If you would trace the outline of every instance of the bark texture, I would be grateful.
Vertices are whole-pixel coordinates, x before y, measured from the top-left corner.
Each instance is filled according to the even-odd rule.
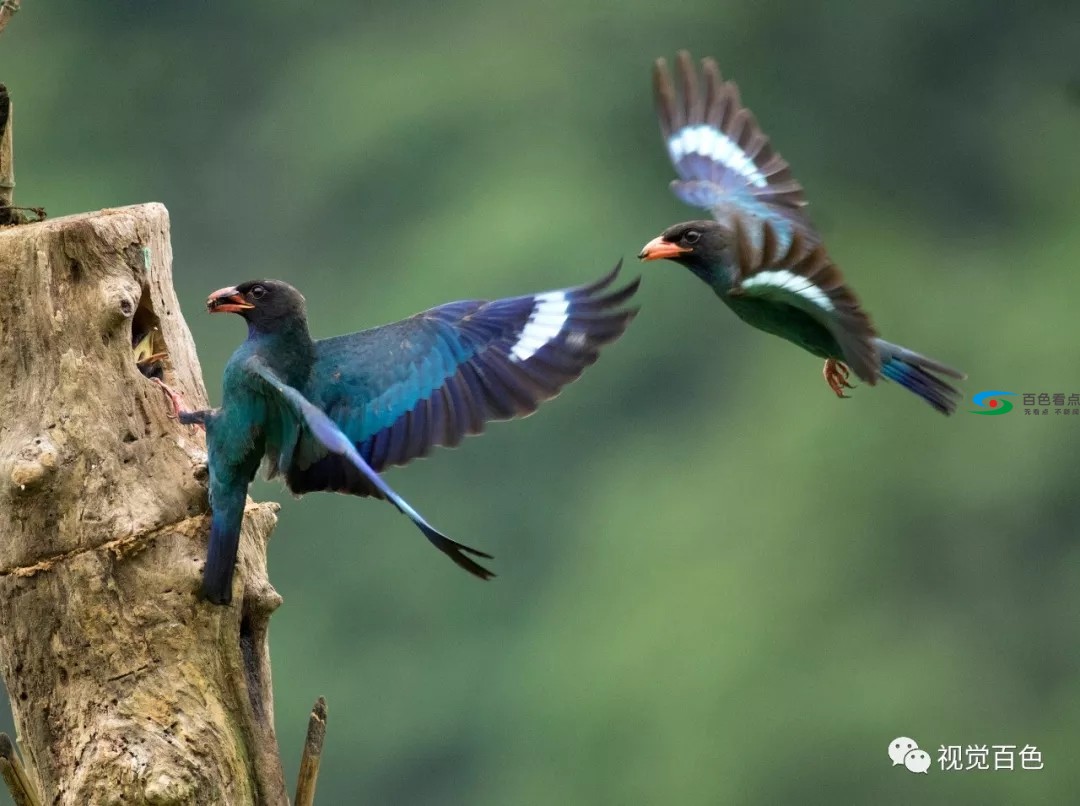
[[[0,33],[2,33],[10,20],[15,13],[20,10],[21,4],[20,0],[0,0]]]
[[[160,204],[148,204],[0,229],[0,670],[9,691],[24,760],[45,804],[278,804],[287,802],[276,739],[266,635],[267,620],[281,600],[266,578],[265,544],[275,522],[275,504],[248,505],[232,607],[218,607],[196,600],[208,529],[203,435],[169,420],[163,392],[141,373],[133,360],[132,342],[156,326],[167,351],[166,379],[195,408],[207,403],[196,353],[172,287],[168,212]]]

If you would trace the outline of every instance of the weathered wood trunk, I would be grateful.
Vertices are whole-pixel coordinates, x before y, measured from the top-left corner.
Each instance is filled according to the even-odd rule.
[[[170,419],[163,392],[140,372],[133,358],[133,338],[157,326],[168,353],[166,379],[195,408],[206,404],[195,348],[172,288],[168,213],[160,204],[149,204],[0,229],[0,668],[10,696],[24,759],[46,804],[287,804],[276,739],[266,635],[268,617],[281,600],[266,577],[265,543],[275,522],[274,505],[248,505],[233,605],[219,608],[196,600],[208,526],[203,435]]]

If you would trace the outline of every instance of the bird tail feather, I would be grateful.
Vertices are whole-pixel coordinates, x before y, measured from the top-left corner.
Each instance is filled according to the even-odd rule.
[[[388,485],[360,454],[351,440],[328,415],[310,402],[297,390],[278,379],[270,370],[256,365],[256,372],[281,393],[284,397],[304,419],[311,435],[330,452],[343,456],[371,483],[372,487],[416,525],[428,540],[460,567],[485,580],[495,576],[492,572],[473,560],[468,555],[491,559],[491,555],[452,540],[435,529],[410,505]]]
[[[959,379],[966,378],[965,374],[935,360],[894,344],[876,339],[881,361],[881,375],[903,386],[923,399],[939,412],[948,415],[955,411],[962,393],[938,375]]]
[[[416,518],[408,516],[433,545],[449,557],[455,564],[477,577],[486,580],[491,578],[495,575],[488,569],[471,559],[468,554],[483,558],[492,559],[492,555],[457,542],[437,531],[421,518]]]
[[[203,573],[201,597],[214,604],[227,605],[232,601],[232,585],[238,550],[246,495],[246,485],[242,485],[237,494],[225,496],[219,494],[214,496],[208,551]],[[227,501],[220,500],[227,497]]]

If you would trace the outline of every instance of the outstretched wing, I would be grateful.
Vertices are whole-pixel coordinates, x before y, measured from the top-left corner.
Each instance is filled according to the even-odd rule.
[[[622,262],[611,273],[591,285],[493,301],[461,301],[440,306],[397,323],[316,342],[317,358],[306,393],[310,400],[335,422],[376,472],[427,455],[434,446],[456,446],[466,435],[482,433],[487,422],[529,415],[597,360],[600,348],[620,337],[637,311],[621,307],[637,290],[640,280],[610,292]],[[362,495],[378,495],[365,478],[339,456],[308,450],[302,442],[286,469],[287,484],[295,493],[328,489]]]
[[[747,222],[736,216],[734,221],[733,264],[738,277],[730,295],[755,297],[802,310],[830,331],[843,353],[845,360],[858,377],[873,386],[879,376],[880,360],[875,342],[876,332],[870,319],[821,244],[812,241],[797,231],[787,240],[768,222]]]
[[[436,530],[415,510],[385,483],[356,450],[352,442],[331,419],[293,387],[285,383],[259,359],[251,359],[246,365],[247,369],[262,379],[280,395],[282,405],[293,413],[299,422],[304,424],[306,433],[324,450],[346,462],[365,479],[365,483],[378,492],[379,496],[386,499],[415,524],[429,541],[461,567],[481,579],[491,578],[494,574],[470,558],[469,554],[490,559],[491,555],[456,542]]]
[[[681,93],[677,92],[664,60],[657,60],[654,67],[654,95],[662,132],[672,161],[680,178],[672,183],[672,191],[686,203],[709,210],[719,222],[731,226],[735,217],[752,217],[769,221],[789,237],[795,230],[816,241],[818,237],[802,208],[807,204],[802,187],[793,177],[789,165],[772,147],[751,111],[742,105],[737,84],[722,79],[716,63],[711,59],[702,60],[703,87],[688,52],[682,50],[676,59]]]

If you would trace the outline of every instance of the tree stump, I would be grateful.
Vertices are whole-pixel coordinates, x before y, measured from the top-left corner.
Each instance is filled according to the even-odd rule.
[[[212,606],[196,599],[209,525],[203,434],[170,420],[163,392],[138,370],[132,344],[154,327],[166,349],[165,378],[195,408],[207,404],[195,348],[172,287],[168,212],[161,204],[147,204],[0,229],[0,574],[0,668],[10,696],[24,762],[45,804],[286,804],[287,798],[273,724],[273,704],[266,634],[269,615],[281,601],[267,579],[264,547],[276,520],[276,505],[248,503],[232,607]]]

